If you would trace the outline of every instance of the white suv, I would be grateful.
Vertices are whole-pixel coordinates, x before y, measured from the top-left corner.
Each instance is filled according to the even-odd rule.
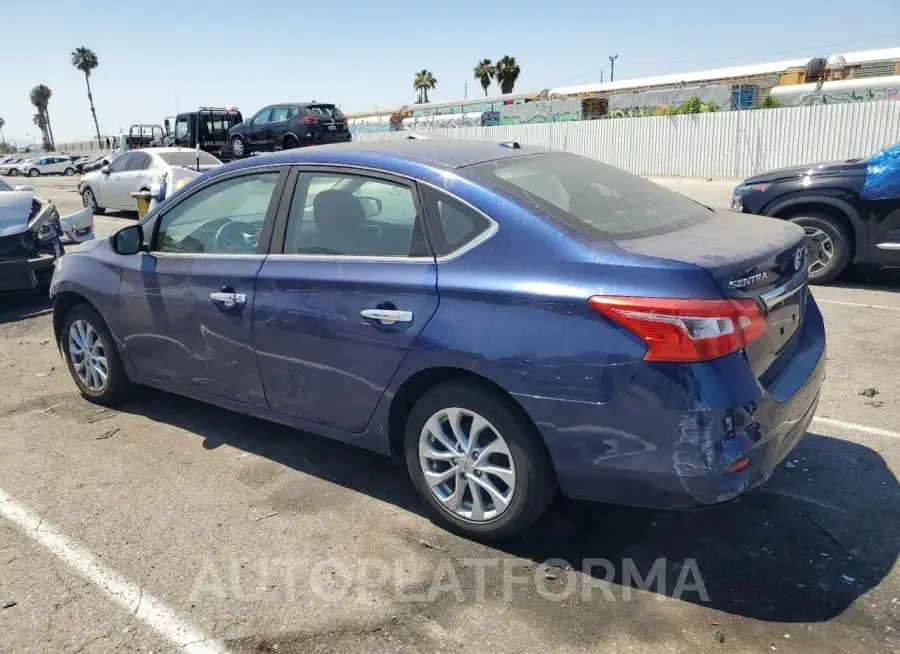
[[[69,176],[73,176],[76,171],[75,164],[70,157],[58,156],[45,156],[28,163],[21,164],[10,169],[8,174],[11,176],[22,175],[26,175],[32,177],[36,177],[40,175],[57,174]]]

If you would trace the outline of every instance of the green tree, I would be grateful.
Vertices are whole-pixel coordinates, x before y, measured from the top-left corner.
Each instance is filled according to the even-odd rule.
[[[48,108],[49,102],[52,96],[52,90],[44,84],[40,84],[32,88],[30,95],[30,101],[38,111],[38,113],[35,118],[41,117],[34,123],[40,127],[42,132],[45,150],[52,151],[55,147],[51,123],[50,121]]]
[[[501,88],[501,93],[506,94],[512,93],[517,80],[520,76],[521,70],[514,57],[506,55],[499,60],[496,65],[496,78]]]
[[[98,67],[99,63],[97,55],[91,50],[85,47],[77,47],[71,54],[71,63],[75,68],[84,73],[87,88],[87,92],[98,141],[101,140],[100,132],[90,84],[90,77],[93,71]]]
[[[4,144],[5,146],[5,137],[3,134],[3,128],[5,125],[5,119],[1,117],[0,118],[0,144]]]
[[[428,103],[428,91],[432,90],[436,87],[437,81],[431,72],[425,69],[415,74],[413,88],[419,92],[419,101],[421,102]]]
[[[781,102],[776,98],[771,96],[767,96],[760,105],[760,108],[768,109],[773,108],[782,108],[783,106]]]
[[[488,95],[488,90],[492,81],[496,75],[496,68],[492,63],[491,59],[481,59],[473,69],[473,74],[476,80],[478,80],[484,91],[486,98]]]

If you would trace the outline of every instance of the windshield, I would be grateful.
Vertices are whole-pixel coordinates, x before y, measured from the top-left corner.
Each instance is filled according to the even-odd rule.
[[[714,214],[712,210],[662,186],[603,163],[573,154],[555,153],[501,159],[464,168],[461,172],[476,177],[509,193],[524,203],[534,206],[587,237],[623,240],[672,232],[706,221]]]
[[[195,166],[197,162],[197,152],[172,152],[170,153],[162,153],[158,155],[164,162],[172,166],[182,166],[186,167]],[[212,155],[204,151],[199,151],[199,158],[200,165],[208,166],[211,165],[222,165],[221,161]]]

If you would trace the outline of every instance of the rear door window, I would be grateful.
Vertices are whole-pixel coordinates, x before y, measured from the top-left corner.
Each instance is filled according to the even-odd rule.
[[[489,220],[441,192],[422,185],[421,190],[427,214],[427,225],[436,256],[445,256],[464,247],[488,230],[491,225]]]
[[[596,239],[623,240],[667,233],[704,222],[715,214],[712,210],[679,194],[617,168],[581,156],[563,153],[552,153],[500,159],[464,168],[460,172],[488,183],[512,195],[524,204],[533,206],[589,238]]]

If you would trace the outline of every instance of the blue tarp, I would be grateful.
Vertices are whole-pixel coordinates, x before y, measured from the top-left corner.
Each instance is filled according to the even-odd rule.
[[[900,142],[898,144],[883,150],[870,158],[867,163],[867,172],[861,193],[861,197],[866,200],[900,199]]]

